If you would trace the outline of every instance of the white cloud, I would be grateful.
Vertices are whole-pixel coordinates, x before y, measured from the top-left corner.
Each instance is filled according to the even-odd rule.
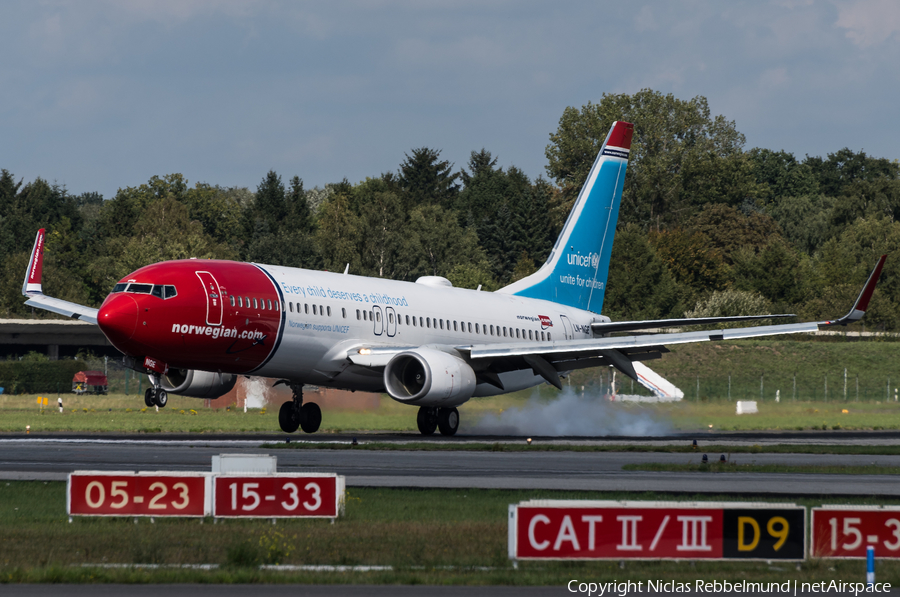
[[[900,4],[894,0],[858,0],[852,3],[838,3],[839,14],[835,24],[839,27],[847,30],[846,35],[851,41],[862,48],[866,48],[883,43],[900,30]]]

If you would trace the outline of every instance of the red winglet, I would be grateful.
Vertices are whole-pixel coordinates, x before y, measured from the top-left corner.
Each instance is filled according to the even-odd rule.
[[[44,245],[45,229],[41,228],[37,233],[34,245],[26,274],[25,281],[23,285],[23,295],[38,293],[42,293],[42,269]]]
[[[823,322],[819,324],[820,329],[826,328],[837,325],[846,325],[860,320],[865,314],[882,270],[884,263],[886,259],[886,255],[882,255],[866,282],[856,301],[850,311],[844,316],[836,320]]]
[[[610,134],[606,144],[609,146],[625,149],[630,149],[633,134],[634,124],[622,121],[616,121]]]
[[[860,311],[865,312],[867,308],[882,270],[884,263],[886,259],[886,255],[882,255],[874,270],[870,275],[865,285],[854,306],[854,309]]]

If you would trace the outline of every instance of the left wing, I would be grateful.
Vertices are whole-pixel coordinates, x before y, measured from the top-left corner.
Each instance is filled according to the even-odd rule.
[[[808,333],[837,326],[844,326],[863,318],[887,256],[882,255],[850,311],[840,319],[817,322],[760,326],[709,331],[700,331],[557,341],[535,344],[516,342],[452,346],[472,366],[481,381],[498,385],[498,373],[530,368],[549,383],[561,389],[559,373],[589,367],[612,365],[633,379],[638,379],[633,362],[659,358],[668,350],[665,345],[741,339],[785,334]],[[384,367],[393,356],[411,348],[388,346],[369,346],[351,350],[347,356],[355,364],[375,368]]]
[[[42,291],[42,271],[45,229],[40,229],[37,233],[35,243],[31,255],[22,290],[22,294],[27,298],[26,305],[38,308],[91,323],[96,324],[98,309],[91,308],[67,301],[46,296]]]

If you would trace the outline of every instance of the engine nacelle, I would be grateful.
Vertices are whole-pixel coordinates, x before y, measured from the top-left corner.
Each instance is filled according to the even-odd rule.
[[[161,379],[161,386],[167,393],[190,397],[215,399],[227,393],[233,389],[237,380],[237,376],[232,374],[182,369],[170,369]]]
[[[391,359],[384,370],[384,381],[387,392],[393,399],[405,403],[423,406],[457,406],[467,401],[474,393],[477,383],[474,371],[463,359],[445,352],[429,348],[420,348],[416,350],[400,353]]]

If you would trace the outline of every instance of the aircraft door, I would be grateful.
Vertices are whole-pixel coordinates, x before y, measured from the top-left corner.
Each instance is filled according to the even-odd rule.
[[[559,315],[562,322],[564,331],[565,340],[574,339],[574,335],[572,326],[568,317],[564,315]]]
[[[393,308],[394,307],[385,307],[385,314],[386,320],[385,324],[387,336],[394,337],[396,333],[397,327],[397,316]]]
[[[373,313],[374,334],[379,336],[383,333],[384,329],[384,318],[381,306],[373,306],[372,314]]]
[[[207,307],[206,324],[212,326],[217,326],[222,324],[224,306],[222,301],[220,288],[214,277],[210,272],[202,271],[195,271],[202,284],[207,303]]]

